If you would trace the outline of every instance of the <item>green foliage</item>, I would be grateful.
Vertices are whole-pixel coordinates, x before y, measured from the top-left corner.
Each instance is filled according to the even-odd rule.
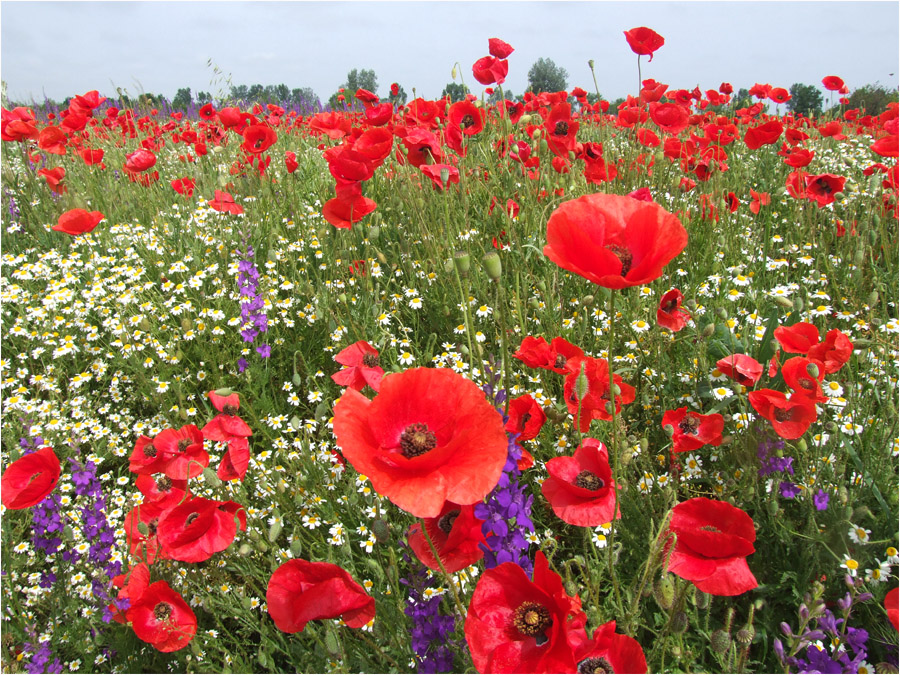
[[[191,92],[190,88],[182,88],[177,91],[175,96],[171,102],[173,108],[181,110],[185,110],[191,104],[192,100]]]
[[[849,109],[859,108],[865,114],[875,115],[879,114],[885,110],[890,102],[898,102],[898,89],[890,89],[886,86],[877,82],[873,84],[868,84],[854,90],[848,98],[849,102],[845,107]]]
[[[822,95],[818,87],[813,86],[800,83],[796,83],[790,86],[789,92],[792,98],[785,104],[791,112],[802,114],[808,117],[819,116],[822,111]]]
[[[461,83],[451,82],[445,86],[441,94],[441,98],[449,96],[452,103],[453,102],[457,102],[465,99],[466,95],[469,93],[469,89],[466,85]]]
[[[527,90],[534,93],[563,91],[567,89],[567,84],[568,72],[560,66],[557,66],[551,59],[542,57],[537,60],[528,71],[528,85]]]

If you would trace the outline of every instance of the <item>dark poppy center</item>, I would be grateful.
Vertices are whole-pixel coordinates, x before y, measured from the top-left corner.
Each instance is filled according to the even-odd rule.
[[[603,657],[590,657],[580,661],[577,665],[576,673],[613,673],[615,672],[609,661]]]
[[[458,509],[454,509],[442,516],[438,521],[438,526],[445,534],[450,534],[454,523],[456,519],[462,512]]]
[[[685,434],[696,435],[701,422],[699,418],[691,414],[686,414],[685,416],[679,424],[679,429]]]
[[[462,128],[469,128],[475,124],[475,120],[471,114],[467,114],[461,119],[460,124]]]
[[[567,362],[567,358],[562,354],[558,354],[554,363],[555,368],[564,368]]]
[[[660,309],[665,313],[672,313],[676,309],[678,304],[677,299],[671,299],[663,304]]]
[[[792,415],[791,410],[786,409],[782,408],[776,408],[774,412],[774,416],[776,421],[783,422],[788,421],[792,419]]]
[[[721,530],[712,525],[707,524],[700,527],[699,529],[705,531],[716,533],[721,533]]]
[[[582,470],[576,477],[573,483],[576,486],[585,489],[593,491],[599,490],[605,486],[605,482],[597,475],[587,470]]]
[[[231,416],[236,415],[238,411],[238,407],[230,404],[223,405],[223,410],[224,414]]]
[[[185,522],[185,525],[188,526],[192,524],[199,516],[199,513],[195,512],[190,514],[189,514]]]
[[[157,454],[156,448],[153,445],[149,444],[144,447],[143,451],[146,457],[155,458]]]
[[[411,458],[419,456],[435,448],[437,444],[437,440],[435,434],[429,430],[425,424],[419,423],[408,425],[400,437],[400,445],[402,454],[407,458]]]
[[[370,368],[379,367],[379,354],[365,353],[362,359],[363,365]]]
[[[801,388],[808,390],[812,390],[815,388],[815,384],[813,380],[809,378],[801,378],[797,381]]]
[[[564,121],[558,121],[555,125],[553,134],[557,136],[567,136],[569,131],[569,127],[568,122]]]
[[[631,267],[633,258],[632,254],[627,248],[620,246],[611,244],[604,247],[615,255],[620,262],[622,266],[620,274],[623,278],[627,274]]]
[[[584,154],[591,159],[595,159],[601,156],[594,152],[593,148],[588,145],[584,146]]]
[[[527,601],[518,607],[515,612],[513,618],[513,623],[516,629],[525,636],[534,637],[538,640],[538,637],[543,638],[540,642],[541,645],[547,640],[544,634],[552,626],[552,620],[549,610],[541,604],[535,602]]]
[[[182,438],[178,443],[178,450],[183,453],[191,444],[191,440],[186,438]]]
[[[831,195],[833,191],[828,181],[819,177],[816,182],[817,187],[823,194],[827,195]]]
[[[157,621],[166,621],[172,616],[173,607],[169,603],[161,602],[154,607],[154,615]]]
[[[152,537],[156,535],[158,524],[158,518],[154,518],[149,522],[147,523],[148,533],[149,536]]]
[[[165,492],[169,491],[172,487],[172,479],[164,475],[157,479],[156,484],[158,492]]]

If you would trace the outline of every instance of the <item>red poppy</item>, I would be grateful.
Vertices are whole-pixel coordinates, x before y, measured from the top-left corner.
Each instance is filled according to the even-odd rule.
[[[37,175],[43,177],[53,193],[60,194],[67,192],[67,187],[62,184],[66,172],[63,167],[56,167],[52,169],[41,169],[37,171]]]
[[[84,148],[78,153],[84,163],[90,166],[93,165],[101,164],[104,156],[104,150],[100,149],[96,149]]]
[[[723,358],[716,362],[716,366],[718,370],[728,377],[742,385],[747,387],[751,387],[760,379],[762,372],[762,365],[755,359],[745,354],[734,354]]]
[[[811,359],[816,359],[824,364],[824,373],[829,374],[837,373],[849,359],[853,351],[853,345],[847,336],[837,329],[831,329],[826,335],[825,340],[810,347],[806,355]]]
[[[54,126],[48,126],[41,130],[38,140],[38,147],[42,150],[51,154],[64,155],[66,151],[65,147],[68,139],[64,131]]]
[[[181,503],[185,497],[189,495],[187,480],[174,480],[163,474],[139,474],[135,480],[135,485],[144,496],[144,500],[141,504],[142,510],[147,510],[150,517],[158,516]]]
[[[361,340],[345,348],[334,357],[334,361],[346,367],[331,376],[332,380],[341,386],[360,391],[368,384],[375,392],[379,391],[384,371],[379,365],[379,352],[369,343]]]
[[[284,160],[286,169],[289,174],[294,173],[299,166],[299,164],[296,159],[296,154],[292,151],[286,151]]]
[[[126,573],[120,574],[114,577],[111,582],[114,587],[118,589],[117,600],[129,599],[130,605],[136,603],[147,589],[149,585],[150,574],[148,565],[142,562],[135,565]],[[126,616],[125,611],[119,610],[114,603],[107,606],[113,614],[112,618],[119,623],[126,623]]]
[[[324,218],[335,227],[342,229],[351,229],[353,224],[361,220],[377,208],[377,202],[363,196],[361,184],[357,182],[347,184],[340,181],[335,185],[336,197],[325,203],[322,212]]]
[[[180,194],[188,197],[192,196],[196,185],[195,180],[188,177],[176,179],[171,181],[171,185],[174,191]]]
[[[801,437],[816,419],[817,415],[815,404],[804,394],[794,393],[788,398],[784,393],[769,389],[760,389],[749,393],[749,400],[754,409],[764,418],[770,422],[775,432],[782,438],[789,440],[793,440]]]
[[[402,137],[402,142],[407,148],[407,160],[414,166],[418,167],[427,163],[429,158],[434,162],[441,162],[443,157],[440,140],[434,133],[419,127],[407,130]]]
[[[480,545],[486,541],[482,529],[484,521],[474,516],[474,505],[459,505],[448,501],[437,517],[424,519],[425,529],[447,572],[453,573],[471,565],[483,558],[484,551]],[[441,569],[421,529],[421,523],[414,523],[408,531],[408,541],[415,554],[424,565],[433,570]]]
[[[475,135],[483,130],[484,124],[484,113],[470,101],[466,100],[462,100],[451,105],[448,111],[448,119],[451,126],[461,129],[462,133],[469,136]]]
[[[834,75],[830,75],[823,78],[822,83],[825,89],[831,91],[838,91],[842,89],[845,85],[844,81],[839,77]]]
[[[642,647],[635,639],[627,635],[615,633],[616,621],[610,621],[596,628],[591,641],[586,642],[575,651],[576,666],[575,673],[629,673],[640,674],[647,673],[647,663]]]
[[[514,48],[504,41],[498,38],[489,38],[489,51],[490,55],[500,59],[506,59],[514,50]]]
[[[705,415],[688,410],[686,406],[675,410],[669,410],[664,413],[662,420],[662,427],[671,426],[673,430],[672,440],[674,453],[688,452],[696,450],[706,445],[719,446],[722,442],[722,433],[724,426],[724,419],[721,414],[715,413]]]
[[[451,184],[458,184],[460,179],[459,170],[455,167],[444,164],[433,164],[431,165],[423,165],[419,167],[422,172],[431,179],[433,188],[442,191]]]
[[[596,193],[565,202],[552,213],[547,224],[547,244],[544,249],[544,254],[562,268],[577,274],[598,285],[614,289],[645,284],[661,276],[663,267],[683,250],[687,243],[687,232],[676,217],[655,203],[641,202],[626,196]]]
[[[362,103],[365,107],[369,107],[379,102],[379,97],[375,93],[359,87],[353,96]]]
[[[569,359],[585,356],[583,350],[560,337],[554,338],[549,345],[543,337],[536,338],[528,335],[523,340],[518,350],[512,356],[522,361],[527,367],[551,370],[559,374],[568,374],[567,363]]]
[[[146,505],[142,504],[133,508],[125,517],[124,526],[127,544],[131,556],[152,565],[156,559],[159,548],[159,541],[157,535],[157,528],[160,517],[169,511],[160,512],[159,506],[151,504]]]
[[[542,408],[532,396],[527,393],[510,401],[508,412],[509,417],[505,427],[506,431],[513,434],[518,434],[517,441],[532,440],[538,435],[546,420],[546,416]]]
[[[90,232],[106,217],[98,211],[89,212],[83,209],[72,209],[60,215],[57,224],[51,229],[74,236]]]
[[[231,213],[237,215],[244,213],[243,207],[235,202],[233,196],[230,194],[219,190],[215,190],[215,195],[214,199],[208,202],[210,208],[217,211]]]
[[[698,497],[678,504],[673,509],[669,528],[676,536],[676,543],[669,559],[668,571],[692,582],[700,591],[719,596],[734,596],[756,588],[758,584],[746,561],[746,557],[756,551],[753,545],[756,535],[752,518],[742,510],[725,502]]]
[[[198,476],[209,463],[209,457],[204,448],[203,435],[199,429],[193,424],[188,424],[178,429],[167,428],[154,437],[153,444],[159,454],[168,458],[162,472],[174,479],[186,479]]]
[[[764,192],[757,193],[752,187],[750,191],[752,198],[749,209],[755,214],[759,213],[761,206],[767,205],[771,203],[771,199],[769,194]]]
[[[161,548],[161,557],[186,562],[199,562],[207,560],[215,554],[228,548],[234,540],[238,527],[242,530],[246,530],[246,513],[241,505],[231,501],[221,502],[194,496],[167,512],[160,519],[156,530]]]
[[[387,497],[399,507],[418,517],[436,517],[447,500],[461,505],[472,504],[484,498],[497,483],[507,458],[507,438],[502,419],[477,385],[448,369],[415,368],[383,378],[380,392],[371,401],[352,389],[347,391],[335,405],[333,426],[337,442],[344,456],[358,472],[368,476],[377,492]]]
[[[650,106],[650,118],[664,131],[673,135],[677,135],[687,127],[690,119],[690,115],[688,109],[676,103],[652,103]]]
[[[784,163],[795,168],[802,168],[810,164],[816,152],[803,148],[795,147],[785,156]]]
[[[777,87],[771,89],[768,93],[768,98],[777,104],[785,103],[791,100],[791,94],[784,88]]]
[[[555,515],[568,524],[584,527],[593,527],[610,522],[622,515],[616,508],[616,487],[613,483],[607,448],[598,439],[586,438],[571,457],[566,456],[552,458],[545,464],[549,475],[541,485],[542,493],[549,503]]]
[[[197,631],[197,620],[195,614],[181,596],[164,581],[157,581],[149,586],[126,612],[126,618],[131,624],[138,638],[152,645],[162,652],[173,652],[181,649],[191,642]]]
[[[52,448],[44,447],[36,451],[22,456],[7,467],[0,480],[2,503],[8,509],[19,510],[31,507],[43,501],[54,489],[58,481],[61,471],[60,463]]]
[[[301,559],[293,559],[279,566],[272,575],[267,586],[266,599],[269,613],[278,629],[287,633],[296,633],[302,631],[308,622],[313,620],[341,618],[350,628],[361,628],[375,617],[375,602],[351,576],[348,572],[334,564],[323,562],[311,562]]]
[[[810,175],[806,176],[806,192],[807,198],[816,202],[819,208],[835,202],[835,194],[843,191],[846,178],[833,174],[822,174],[820,175]]]
[[[153,152],[142,148],[126,155],[126,162],[124,166],[125,171],[129,172],[138,173],[143,172],[153,167],[156,163],[157,159]]]
[[[774,331],[774,336],[785,352],[792,353],[806,354],[811,347],[819,343],[819,332],[815,325],[807,322],[799,322],[790,326],[778,326]]]
[[[250,456],[248,438],[234,437],[229,440],[226,451],[223,455],[216,473],[217,477],[223,481],[228,481],[236,479],[243,481],[248,469]]]
[[[340,181],[349,182],[365,181],[373,177],[375,169],[375,163],[368,157],[359,152],[346,140],[344,144],[330,148],[322,154],[328,163],[329,170],[334,177]]]
[[[754,150],[766,145],[774,144],[782,134],[783,128],[782,124],[776,120],[771,120],[755,127],[751,127],[745,132],[744,141],[749,149]]]
[[[366,108],[365,113],[365,122],[371,126],[378,127],[387,124],[392,118],[394,111],[393,105],[388,102],[383,103]]]
[[[0,138],[3,141],[13,141],[36,140],[39,138],[39,132],[35,124],[35,119],[33,114],[30,110],[23,107],[16,107],[11,111],[4,109],[2,111],[2,122],[0,122]]]
[[[503,84],[508,73],[508,62],[504,59],[499,59],[492,56],[486,56],[476,61],[473,65],[473,76],[481,85]]]
[[[664,45],[665,41],[664,38],[651,29],[646,27],[637,27],[623,33],[632,51],[638,55],[650,55],[649,61],[652,61],[654,52]]]
[[[539,550],[535,557],[533,580],[529,579],[519,564],[507,562],[484,572],[479,579],[469,605],[464,630],[476,671],[484,673],[530,673],[575,672],[574,649],[585,641],[584,628],[587,620],[579,598],[567,596],[559,575],[551,571],[544,553]]]
[[[898,603],[898,594],[900,594],[900,588],[896,587],[888,592],[884,600],[884,604],[888,618],[895,631],[900,630],[900,603]]]
[[[570,359],[568,365],[569,373],[564,384],[564,395],[568,410],[575,417],[574,422],[582,433],[588,432],[592,418],[607,421],[612,420],[612,414],[607,408],[610,398],[609,366],[607,360],[588,357]],[[619,389],[619,393],[615,395],[615,411],[618,416],[622,405],[634,402],[635,390],[632,386],[624,383],[620,375],[614,375],[613,385]],[[577,390],[579,377],[583,375],[587,382],[587,392],[580,399]]]
[[[812,400],[821,403],[827,402],[828,398],[822,390],[821,383],[824,379],[825,373],[824,364],[818,360],[802,356],[798,356],[787,360],[783,365],[781,371],[785,384],[791,389],[798,393],[802,393]],[[814,377],[810,371],[817,373]]]
[[[900,137],[897,133],[882,137],[871,146],[870,149],[877,154],[883,157],[898,157],[898,152],[900,152]]]
[[[663,295],[661,299],[658,307],[656,316],[658,325],[668,329],[673,332],[677,332],[683,329],[691,318],[690,312],[682,308],[683,294],[677,288],[673,288]]]

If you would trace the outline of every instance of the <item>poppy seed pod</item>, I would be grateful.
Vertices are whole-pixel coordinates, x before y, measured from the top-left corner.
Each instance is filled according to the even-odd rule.
[[[490,251],[483,257],[483,264],[488,277],[493,281],[497,281],[501,277],[502,271],[502,266],[499,254],[495,251]]]
[[[456,251],[454,258],[454,263],[459,274],[464,277],[467,276],[470,269],[471,257],[466,251]]]

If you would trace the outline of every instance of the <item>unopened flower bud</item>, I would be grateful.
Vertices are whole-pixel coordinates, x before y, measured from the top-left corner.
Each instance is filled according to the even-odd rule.
[[[282,523],[280,519],[276,519],[272,524],[269,529],[268,534],[268,538],[269,542],[273,543],[277,540],[283,529]]]
[[[820,372],[818,366],[814,363],[809,363],[806,368],[806,370],[810,377],[814,378],[818,380]]]
[[[383,544],[391,540],[389,524],[384,520],[379,518],[373,521],[372,526],[373,533],[377,542]]]
[[[502,273],[502,266],[499,254],[495,251],[490,251],[483,257],[483,262],[485,270],[489,278],[493,281],[498,281]]]
[[[728,632],[720,629],[714,631],[710,637],[710,647],[714,652],[722,654],[726,653],[732,645],[732,639]]]
[[[714,334],[715,330],[715,324],[711,323],[705,326],[701,334],[702,338],[709,338]]]
[[[595,299],[593,295],[586,295],[582,300],[582,305],[585,307],[589,307],[593,304]]]
[[[664,434],[665,433],[668,438],[672,438],[674,434],[674,429],[673,425],[669,424],[668,424],[663,427]]]
[[[367,238],[373,242],[377,241],[380,237],[380,233],[381,231],[379,226],[372,225],[368,228],[367,233]]]
[[[671,623],[672,631],[677,634],[683,633],[687,630],[689,623],[688,617],[686,613],[682,611],[677,611],[672,617]]]
[[[695,604],[697,608],[702,610],[708,608],[710,604],[711,600],[711,595],[700,590],[695,587],[694,600]]]
[[[217,476],[215,471],[208,467],[203,470],[202,474],[204,482],[211,488],[215,488],[219,487],[222,483],[221,479]]]
[[[655,582],[653,589],[654,598],[662,610],[670,610],[674,602],[675,594],[675,589],[673,581],[670,575],[666,575]]]
[[[238,550],[238,554],[243,557],[250,555],[252,551],[252,547],[247,543],[243,543]],[[249,605],[249,598],[248,603]]]
[[[296,558],[300,557],[302,550],[302,542],[298,539],[296,539],[291,541],[289,548],[292,556]]]
[[[579,401],[582,401],[587,395],[589,391],[589,382],[585,372],[585,364],[582,362],[580,371],[575,383],[575,392]]]
[[[788,298],[784,296],[777,296],[774,298],[774,302],[781,307],[788,309],[793,309],[794,303]]]

